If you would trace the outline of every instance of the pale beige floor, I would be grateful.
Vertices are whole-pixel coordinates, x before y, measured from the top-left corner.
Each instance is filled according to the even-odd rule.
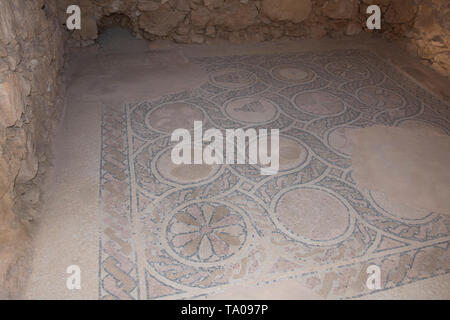
[[[103,50],[93,47],[72,51],[68,73],[67,104],[65,115],[55,141],[53,167],[50,171],[44,189],[42,212],[35,235],[35,255],[30,278],[24,295],[24,299],[98,299],[98,262],[99,226],[98,222],[99,202],[98,198],[100,145],[100,128],[102,108],[132,100],[156,97],[166,93],[193,87],[204,80],[207,75],[188,62],[191,57],[204,56],[278,53],[345,48],[371,48],[379,55],[395,64],[418,81],[449,101],[448,93],[449,83],[414,59],[405,58],[406,54],[393,45],[379,40],[362,39],[358,40],[316,40],[282,41],[250,45],[215,44],[198,46],[177,45],[165,42],[147,43],[116,35],[105,40]],[[370,299],[450,299],[450,275],[422,281],[364,297]],[[297,281],[287,280],[279,283],[263,286],[255,292],[244,288],[233,288],[210,298],[291,299],[320,299]],[[66,267],[74,264],[81,266],[81,290],[70,291],[66,287]],[[111,45],[121,39],[126,42],[119,45]]]

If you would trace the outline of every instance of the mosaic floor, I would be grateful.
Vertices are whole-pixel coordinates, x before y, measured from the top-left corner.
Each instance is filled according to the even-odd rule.
[[[344,128],[366,127],[374,124],[426,128],[449,134],[449,107],[393,67],[366,50],[347,50],[321,53],[196,58],[193,62],[202,66],[209,74],[209,80],[196,89],[163,96],[155,100],[129,104],[118,109],[110,108],[105,111],[102,125],[100,278],[99,297],[103,299],[171,299],[205,297],[233,284],[248,283],[252,285],[292,278],[301,279],[306,286],[324,298],[353,298],[373,293],[366,287],[367,267],[374,264],[381,268],[383,290],[450,272],[450,220],[447,215],[430,212],[408,212],[401,206],[389,202],[382,194],[359,189],[352,178],[351,145],[344,134]],[[171,149],[170,134],[176,128],[193,128],[193,120],[203,121],[203,128],[263,128],[280,129],[280,172],[273,176],[262,176],[258,167],[253,165],[193,166],[174,166],[170,160]]]

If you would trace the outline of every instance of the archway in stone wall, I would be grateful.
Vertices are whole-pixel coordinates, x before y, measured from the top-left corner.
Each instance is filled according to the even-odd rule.
[[[100,47],[112,49],[119,52],[122,49],[138,46],[143,44],[136,41],[139,36],[139,32],[134,22],[127,14],[121,13],[113,13],[111,14],[102,16],[97,22],[98,36],[96,40]]]
[[[118,13],[113,13],[113,14],[105,16],[102,17],[98,22],[98,26],[99,34],[100,34],[109,28],[113,28],[118,27],[124,29],[128,29],[135,35],[136,35],[136,31],[133,22],[130,17],[129,18],[126,14]]]

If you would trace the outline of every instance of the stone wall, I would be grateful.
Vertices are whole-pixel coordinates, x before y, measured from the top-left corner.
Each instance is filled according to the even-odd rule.
[[[414,21],[413,29],[405,34],[412,41],[414,53],[417,51],[418,56],[430,63],[432,67],[442,74],[450,77],[450,0],[423,0],[417,7],[417,12]]]
[[[377,34],[389,39],[410,38],[410,49],[431,64],[437,70],[446,75],[450,75],[449,48],[449,23],[450,1],[444,0],[223,0],[60,0],[61,24],[67,16],[65,12],[68,5],[76,3],[81,6],[83,15],[81,31],[72,32],[72,42],[77,45],[88,45],[93,43],[106,21],[129,27],[136,35],[150,40],[164,38],[168,38],[180,43],[199,43],[210,42],[217,38],[229,40],[233,42],[264,41],[286,37],[320,38],[327,37],[339,38],[359,35],[362,31]],[[382,7],[382,31],[369,31],[365,23],[367,19],[366,7],[374,3]]]
[[[40,163],[46,159],[49,135],[62,110],[61,92],[58,77],[63,65],[63,52],[64,46],[63,33],[57,19],[57,11],[56,0],[0,0],[0,298],[17,297],[28,273],[27,267],[31,256],[29,228],[31,218],[39,199],[39,190],[34,187],[33,180],[38,173]]]

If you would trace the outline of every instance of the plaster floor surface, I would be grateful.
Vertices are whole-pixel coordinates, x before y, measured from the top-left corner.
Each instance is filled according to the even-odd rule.
[[[67,104],[64,118],[55,140],[53,165],[45,182],[41,215],[34,237],[35,251],[31,275],[24,295],[26,299],[402,299],[450,299],[450,222],[446,213],[427,212],[412,220],[381,195],[359,188],[352,177],[351,150],[341,130],[375,125],[429,127],[449,134],[448,82],[407,55],[397,47],[381,40],[304,40],[249,44],[179,45],[162,42],[146,43],[117,30],[104,33],[97,46],[72,51],[67,72]],[[272,176],[261,176],[259,167],[250,165],[174,166],[170,160],[170,133],[177,128],[191,129],[195,120],[203,121],[204,128],[280,128],[280,173]],[[66,288],[67,266],[78,265],[81,271],[81,290],[70,290]],[[367,266],[377,265],[381,272],[381,290],[371,290],[366,286]]]

